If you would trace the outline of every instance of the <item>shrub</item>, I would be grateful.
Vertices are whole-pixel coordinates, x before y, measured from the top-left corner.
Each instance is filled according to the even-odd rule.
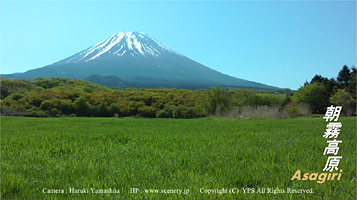
[[[22,98],[23,96],[23,95],[19,93],[15,93],[13,94],[12,95],[12,99],[14,100],[18,100]]]
[[[29,110],[25,113],[25,116],[30,117],[49,117],[49,116],[46,112],[42,110],[31,109]]]
[[[173,111],[173,118],[183,118],[187,119],[188,118],[192,118],[196,117],[195,109],[182,106],[178,106],[180,107],[176,107]]]
[[[330,103],[336,106],[342,106],[342,114],[345,116],[351,116],[352,114],[352,110],[355,110],[356,105],[356,101],[349,92],[345,89],[338,89],[338,90],[334,95],[330,97]]]
[[[285,108],[285,110],[291,118],[295,118],[299,116],[300,116],[300,112],[299,107],[298,107],[296,102],[292,102],[288,104],[287,104]]]
[[[124,102],[120,102],[120,104],[118,104],[119,110],[120,108],[120,115],[121,117],[130,116],[135,116],[137,113],[137,108],[134,102],[130,101],[126,101]]]
[[[320,114],[325,113],[326,109],[328,105],[328,93],[325,86],[321,85],[320,83],[314,82],[311,84],[307,84],[303,87],[299,88],[299,90],[292,96],[292,100],[295,102],[300,103],[305,103],[309,105],[313,114]]]
[[[231,93],[218,87],[206,91],[197,99],[196,104],[196,108],[199,112],[201,116],[202,115],[214,114],[218,111],[219,112],[227,110],[231,107],[230,106]]]
[[[100,116],[99,105],[91,105],[89,108],[89,115],[92,117],[96,117]]]
[[[245,118],[250,117],[254,117],[273,118],[286,118],[289,116],[285,111],[285,110],[278,107],[260,106],[250,107],[252,106],[247,106],[240,108],[236,107],[228,111],[224,112],[218,113],[218,116],[233,117]]]
[[[148,106],[142,106],[138,108],[138,112],[139,116],[145,117],[149,117],[152,118],[156,117],[156,111],[157,111],[154,107]]]
[[[93,89],[87,86],[86,85],[83,89],[84,92],[88,93],[92,93],[93,91]]]
[[[252,101],[256,95],[254,91],[255,90],[249,89],[238,89],[240,90],[232,91],[232,99],[231,103],[233,107],[241,107],[248,106],[251,101],[252,103]]]
[[[157,112],[156,115],[157,118],[167,118],[168,117],[168,113],[164,110],[161,110]]]
[[[169,106],[171,107],[166,107],[163,109],[157,112],[156,115],[157,118],[171,118],[173,117],[173,113],[175,109],[175,107],[173,107]]]
[[[99,108],[99,116],[102,117],[109,117],[110,115],[110,114],[106,105],[102,102],[99,106],[98,110]]]
[[[85,97],[80,97],[74,102],[75,106],[75,107],[78,113],[78,116],[89,116],[90,106],[90,105],[87,101]]]
[[[180,107],[176,107],[173,111],[173,118],[183,118],[182,116],[182,112],[184,110]]]
[[[72,103],[67,101],[61,101],[60,104],[60,109],[63,114],[68,115],[73,113],[74,111],[74,109]]]
[[[51,108],[51,104],[50,100],[46,100],[42,102],[40,108],[43,110],[50,110]]]
[[[112,103],[110,106],[109,110],[112,116],[117,115],[119,116],[120,110],[117,104],[116,103]]]
[[[61,112],[57,109],[55,108],[53,108],[49,111],[48,112],[51,117],[57,117],[61,116]]]
[[[300,113],[300,116],[311,116],[311,110],[309,105],[305,103],[298,103],[297,105],[299,109]]]

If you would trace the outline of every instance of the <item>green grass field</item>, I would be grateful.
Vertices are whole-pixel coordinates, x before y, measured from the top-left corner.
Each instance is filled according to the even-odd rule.
[[[343,170],[340,180],[332,180],[319,183],[315,180],[290,180],[298,169],[303,173],[322,173],[328,156],[323,154],[328,139],[323,138],[327,123],[323,118],[271,119],[259,119],[207,118],[182,120],[178,119],[131,119],[109,118],[45,118],[1,117],[1,199],[8,199],[254,199],[356,199],[356,117],[340,118],[342,126],[338,140],[343,140],[338,155],[343,156],[338,168]],[[118,189],[121,193],[92,193],[90,188],[103,189]],[[312,193],[287,193],[288,189],[312,189]],[[175,192],[163,189],[178,189],[188,194],[176,193],[167,194],[163,192]],[[73,193],[71,188],[88,190],[88,193]],[[63,189],[64,193],[46,193],[50,189]],[[130,193],[130,188],[139,188],[138,193]],[[264,187],[266,193],[261,193]]]

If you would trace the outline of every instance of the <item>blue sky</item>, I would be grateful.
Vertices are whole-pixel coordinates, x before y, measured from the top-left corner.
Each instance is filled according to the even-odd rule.
[[[336,77],[343,65],[351,66],[356,65],[356,1],[255,1],[251,2],[241,1],[133,1],[17,1],[0,1],[0,73],[5,74],[25,71],[45,66],[66,58],[120,31],[143,31],[165,45],[186,56],[213,69],[235,77],[284,88],[298,89],[306,80],[310,81],[315,74],[320,74],[325,77]]]

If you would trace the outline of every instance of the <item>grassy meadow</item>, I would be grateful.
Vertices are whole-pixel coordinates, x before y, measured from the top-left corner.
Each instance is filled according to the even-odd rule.
[[[295,119],[273,119],[253,118],[247,119],[212,117],[193,119],[155,119],[60,117],[54,118],[1,117],[1,199],[356,199],[356,117],[341,117],[342,128],[338,140],[343,140],[338,155],[343,156],[338,168],[343,170],[341,179],[319,183],[315,180],[290,180],[298,169],[303,173],[322,173],[328,156],[323,154],[328,139],[323,138],[327,122],[321,118],[302,117]],[[118,189],[121,193],[92,193],[90,188],[103,189]],[[288,193],[286,188],[312,190],[313,193]],[[87,190],[89,193],[71,193],[70,188]],[[63,189],[65,193],[44,193],[50,189]],[[174,191],[164,189],[179,189],[188,193],[163,193]],[[139,188],[138,193],[131,193],[131,188]],[[265,188],[265,194],[257,190]]]

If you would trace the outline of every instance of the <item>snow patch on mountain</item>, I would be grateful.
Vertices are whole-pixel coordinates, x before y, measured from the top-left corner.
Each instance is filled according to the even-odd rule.
[[[128,53],[133,56],[142,56],[146,57],[151,56],[157,58],[164,53],[172,53],[180,56],[184,56],[166,46],[160,43],[146,34],[142,32],[120,32],[115,34],[114,34],[108,38],[101,41],[92,46],[87,49],[72,56],[57,63],[58,64],[69,63],[86,62],[97,59],[101,57],[110,56],[115,56],[119,57],[123,56]]]
[[[88,61],[96,58],[105,53],[111,49],[117,44],[119,43],[124,36],[124,35],[119,33],[114,37],[112,38],[110,43],[105,46],[101,47],[103,48],[99,50],[100,52],[91,58],[86,61]]]

